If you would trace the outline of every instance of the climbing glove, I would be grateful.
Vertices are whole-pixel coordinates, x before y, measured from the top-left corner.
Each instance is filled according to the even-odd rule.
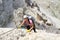
[[[31,32],[31,30],[27,30],[27,32]]]

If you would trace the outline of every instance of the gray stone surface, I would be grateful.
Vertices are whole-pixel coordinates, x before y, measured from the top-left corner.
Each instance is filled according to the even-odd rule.
[[[3,9],[3,5],[1,4],[3,4],[2,0],[0,0],[0,11],[4,10]]]
[[[17,9],[20,7],[24,7],[26,4],[25,5],[25,0],[14,0],[13,2],[13,6],[16,10]]]
[[[11,0],[0,0],[0,27],[3,26],[5,26],[7,23],[8,25],[8,23],[10,20],[13,14],[13,6],[12,5],[13,1]]]
[[[25,3],[25,0],[0,0],[0,28],[1,26],[5,26],[5,25],[9,23],[7,22],[11,22],[9,21],[13,19],[13,15],[14,9],[21,8],[19,7],[24,7]]]

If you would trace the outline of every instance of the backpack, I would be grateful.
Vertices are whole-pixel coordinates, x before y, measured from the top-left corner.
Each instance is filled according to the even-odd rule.
[[[35,28],[35,24],[33,16],[31,19],[27,18],[29,19],[29,23],[32,24],[32,22]]]
[[[30,19],[29,18],[29,23],[32,24],[34,22]]]

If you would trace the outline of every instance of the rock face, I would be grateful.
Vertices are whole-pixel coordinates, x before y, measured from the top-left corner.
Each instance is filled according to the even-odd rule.
[[[14,20],[13,20],[17,26],[18,25],[19,25],[23,19],[23,14],[24,16],[23,12],[23,8],[18,8],[16,11],[15,9],[13,15],[14,13],[13,17],[14,15]]]
[[[10,21],[11,19],[12,21],[13,17],[14,9],[17,9],[21,7],[24,7],[25,3],[25,0],[0,0],[0,27],[7,25]]]
[[[59,14],[60,6],[59,7],[60,1],[58,0],[37,0],[38,1],[35,0],[33,1],[37,1],[35,2],[37,3],[41,6],[39,7],[42,7],[48,11],[52,12],[49,14],[58,18],[60,18]],[[58,15],[58,16],[57,17],[57,15]]]
[[[11,19],[13,15],[13,6],[12,5],[13,1],[11,0],[0,0],[0,27],[3,26],[5,26]]]
[[[0,26],[6,25],[10,20],[12,20],[13,17],[12,17],[14,14],[14,9],[17,9],[19,11],[18,9],[21,8],[23,9],[23,14],[25,9],[23,8],[26,7],[25,0],[0,0]],[[47,15],[48,12],[48,15],[51,15],[50,19],[51,18],[53,20],[53,18],[57,20],[55,21],[53,21],[54,23],[52,24],[56,25],[55,24],[57,25],[55,26],[60,25],[59,23],[60,21],[59,20],[60,18],[59,13],[60,5],[59,7],[60,1],[59,0],[55,1],[57,0],[36,0],[38,1],[34,0],[30,0],[33,2],[35,1],[35,4],[36,2],[40,10],[43,14]],[[32,10],[28,10],[30,9],[32,8],[28,8],[28,9],[25,13],[25,14],[29,14],[30,15],[34,17],[34,15],[40,14],[38,15],[42,14],[36,10],[38,9],[36,8],[34,9],[33,7]],[[38,16],[35,16],[35,20],[37,17]],[[56,21],[57,21],[59,22],[56,23]],[[43,8],[43,9],[42,10],[42,8]],[[27,12],[28,12],[29,13],[27,13]],[[32,14],[30,14],[30,13],[31,13]],[[49,16],[47,16],[47,17],[48,17]]]
[[[25,5],[25,0],[13,0],[13,5],[14,9],[18,9],[18,8],[26,6]]]
[[[59,9],[60,7],[58,5],[60,4],[59,0],[53,0],[53,1],[52,0],[31,0],[32,2],[36,2],[37,5],[38,5],[38,7],[37,6],[34,6],[31,8],[30,6],[26,6],[26,4],[25,4],[25,0],[0,0],[0,26],[5,26],[6,24],[9,24],[8,26],[10,27],[13,27],[14,26],[14,28],[13,28],[14,30],[10,31],[7,33],[6,31],[11,30],[12,28],[8,29],[7,27],[6,29],[0,29],[1,31],[0,31],[0,40],[60,40],[60,29],[59,28],[60,28],[60,21],[59,18],[60,18],[60,16],[59,16]],[[16,29],[16,26],[19,26],[20,23],[21,23],[21,21],[23,20],[23,17],[24,15],[32,16],[34,20],[36,26],[36,29],[37,29],[37,33],[34,33],[32,30],[30,33],[28,33],[26,32],[26,29]],[[12,20],[12,23],[9,24],[10,21]],[[58,14],[58,16],[56,14]],[[38,9],[40,9],[38,10]],[[56,4],[55,3],[56,3]],[[24,4],[25,4],[25,5]],[[15,24],[14,24],[15,23]],[[58,27],[58,28],[57,27]],[[15,28],[15,29],[14,29]],[[6,32],[6,33],[5,32]],[[3,34],[3,35],[2,35]],[[7,38],[8,37],[8,38]],[[33,37],[33,38],[32,38]]]
[[[25,31],[27,30],[23,29],[15,29],[11,31],[4,34],[2,34],[1,33],[5,33],[4,32],[6,29],[6,31],[11,30],[7,28],[3,30],[2,28],[2,30],[0,28],[0,30],[1,30],[0,32],[1,32],[0,34],[0,39],[1,40],[60,40],[60,34],[47,33],[46,31],[42,30],[37,30],[37,33],[34,33],[33,31],[29,33]],[[4,31],[2,32],[1,31]],[[33,38],[32,39],[32,37],[33,37]]]
[[[60,6],[58,6],[60,3],[60,1],[58,0],[36,0],[38,1],[34,0],[32,0],[36,2],[39,7],[40,10],[42,14],[43,14],[51,21],[53,22],[51,23],[55,24],[53,25],[57,27],[55,28],[60,28],[60,22],[59,24],[60,20],[60,15],[59,17],[60,12],[59,14]],[[39,12],[39,14],[40,14],[40,13]],[[58,16],[57,17],[57,15],[58,15]],[[55,20],[55,21],[54,22],[54,20]],[[57,21],[57,22],[56,23],[56,21]]]
[[[31,0],[33,2],[35,1],[35,3],[38,5],[38,7],[33,7],[33,8],[27,7],[25,3],[25,0],[8,0],[8,1],[7,0],[0,0],[0,4],[1,5],[0,8],[2,8],[0,9],[0,17],[1,19],[0,19],[0,24],[1,26],[6,25],[9,21],[12,20],[13,17],[12,16],[14,16],[15,20],[18,19],[20,20],[20,17],[22,21],[22,17],[24,14],[31,15],[32,17],[34,17],[35,21],[37,21],[38,23],[40,23],[40,18],[39,17],[37,17],[39,15],[42,16],[43,19],[46,19],[46,17],[49,23],[51,24],[51,22],[53,21],[53,23],[52,24],[54,24],[55,25],[56,24],[56,27],[58,25],[60,26],[59,24],[57,24],[59,22],[58,20],[59,20],[58,18],[60,17],[56,18],[55,15],[53,17],[52,14],[56,14],[55,10],[52,9],[55,4],[54,3],[51,4],[51,2],[52,0],[50,1],[48,0],[48,1],[42,1],[42,0],[38,0],[36,1],[36,0]],[[53,18],[57,19],[56,21],[53,21]],[[47,13],[48,13],[48,15],[50,15],[50,16],[47,16]],[[52,10],[54,11],[55,13],[52,12]],[[58,2],[58,1],[54,1],[54,2]],[[55,7],[56,9],[58,8]],[[58,22],[56,23],[57,20]],[[53,6],[52,4],[54,4]],[[42,9],[42,8],[44,8]],[[16,9],[14,10],[14,9]],[[40,9],[38,10],[38,9]],[[43,9],[45,9],[43,10]],[[41,10],[39,11],[39,10]],[[57,10],[57,11],[59,11]],[[46,15],[44,16],[44,15]],[[48,2],[49,2],[49,3]],[[22,10],[22,11],[21,10]],[[59,14],[59,13],[58,13]],[[21,17],[20,16],[21,16]],[[51,16],[51,17],[50,16]],[[52,21],[51,20],[52,20]],[[50,22],[51,21],[51,22]]]

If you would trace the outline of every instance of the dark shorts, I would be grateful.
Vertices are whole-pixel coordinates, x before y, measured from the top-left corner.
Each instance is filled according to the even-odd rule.
[[[25,25],[25,26],[27,29],[28,31],[31,27],[29,25]],[[36,32],[35,27],[33,28],[34,32]]]
[[[28,25],[26,27],[28,31],[30,28],[30,26]]]

